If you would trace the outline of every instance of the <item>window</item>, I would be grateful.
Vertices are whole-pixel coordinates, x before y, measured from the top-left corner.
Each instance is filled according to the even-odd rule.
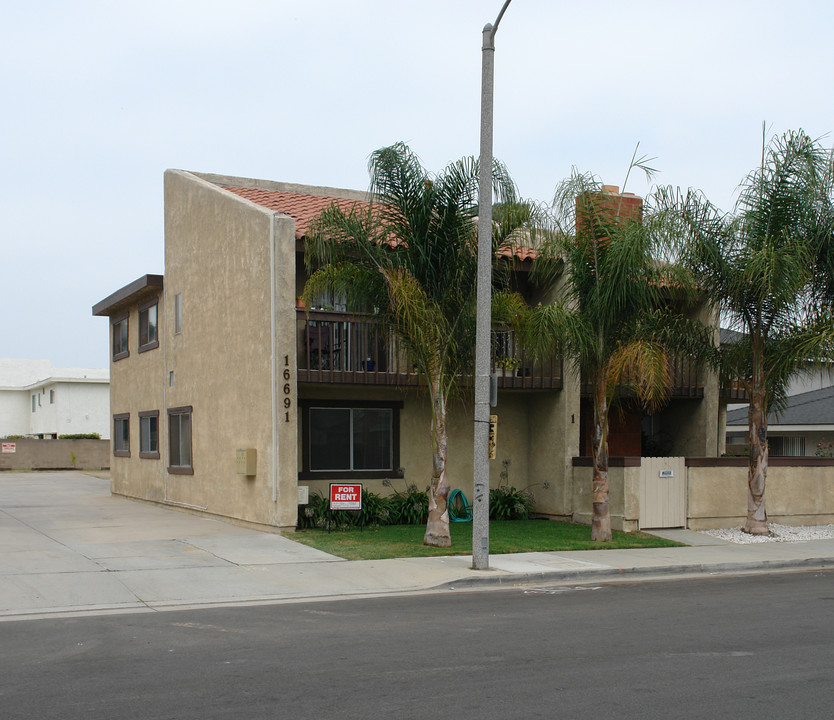
[[[31,410],[33,413],[36,412],[36,396],[34,393],[31,397]]]
[[[130,457],[129,413],[115,414],[113,417],[114,424],[113,429],[113,452],[114,456],[125,457]]]
[[[182,331],[182,300],[181,293],[176,293],[174,300],[174,331],[176,335]]]
[[[129,355],[128,342],[128,315],[126,314],[112,320],[112,360],[117,361]]]
[[[139,353],[144,352],[158,347],[158,325],[157,321],[158,305],[158,300],[156,299],[139,307]]]
[[[768,446],[770,455],[774,457],[797,456],[801,457],[805,455],[805,436],[776,436],[768,438]]]
[[[54,389],[50,389],[50,395],[49,393],[50,400],[50,404],[54,404],[55,402],[55,391]]]
[[[386,478],[403,476],[399,467],[399,413],[402,403],[380,402],[333,402],[307,401],[302,403],[303,452],[301,476],[306,479],[363,478]]]
[[[140,458],[159,459],[158,434],[158,425],[159,411],[144,411],[138,413],[140,426]]]
[[[168,472],[175,474],[193,474],[192,457],[192,438],[191,425],[192,406],[168,409],[169,435],[169,463]]]

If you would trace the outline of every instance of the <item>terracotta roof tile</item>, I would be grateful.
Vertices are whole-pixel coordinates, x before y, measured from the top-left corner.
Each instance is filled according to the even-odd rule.
[[[525,246],[511,245],[513,246],[505,246],[500,248],[496,251],[496,255],[503,257],[513,257],[516,259],[521,261],[534,260],[538,257],[538,253],[536,249],[531,247]]]
[[[304,238],[311,223],[318,217],[321,212],[334,203],[342,209],[348,211],[357,205],[361,208],[367,208],[370,204],[366,201],[354,200],[332,196],[320,196],[303,193],[278,191],[255,188],[222,185],[223,188],[262,207],[288,215],[296,221],[296,239]],[[506,246],[497,252],[498,256],[509,257],[513,256],[522,261],[535,259],[538,253],[532,248],[526,247]],[[391,238],[390,243],[393,247],[398,243]]]
[[[349,210],[356,205],[367,207],[367,202],[335,197],[321,196],[302,193],[273,191],[255,188],[223,186],[226,190],[268,209],[288,215],[296,221],[296,240],[304,237],[311,223],[321,212],[334,203],[344,210]]]

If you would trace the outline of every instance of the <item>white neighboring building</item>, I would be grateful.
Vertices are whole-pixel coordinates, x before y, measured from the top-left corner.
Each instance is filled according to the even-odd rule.
[[[110,439],[109,382],[109,369],[53,368],[50,360],[0,359],[0,437],[15,435],[46,438],[55,438],[63,434],[97,433],[104,439]]]

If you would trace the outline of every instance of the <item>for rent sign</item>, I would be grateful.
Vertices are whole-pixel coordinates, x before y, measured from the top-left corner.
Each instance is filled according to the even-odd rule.
[[[330,486],[330,510],[361,510],[362,488],[362,484],[342,484],[332,483]]]

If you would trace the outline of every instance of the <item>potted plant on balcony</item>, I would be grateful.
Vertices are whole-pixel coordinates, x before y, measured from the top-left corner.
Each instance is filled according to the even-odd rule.
[[[520,367],[520,359],[516,357],[505,356],[497,359],[495,364],[497,369],[503,369],[505,373],[510,375]]]

